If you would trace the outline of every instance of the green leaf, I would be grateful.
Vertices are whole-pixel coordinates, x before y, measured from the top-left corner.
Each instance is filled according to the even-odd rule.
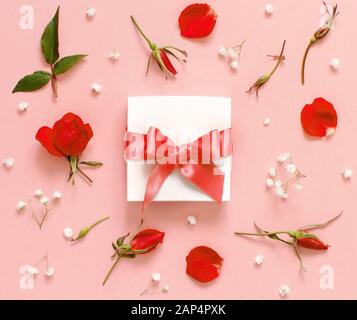
[[[72,68],[75,65],[82,59],[88,55],[81,54],[77,54],[79,55],[74,55],[65,57],[60,59],[54,66],[53,70],[53,74],[57,76],[66,72]]]
[[[12,93],[21,92],[29,92],[37,90],[41,88],[48,83],[51,79],[51,74],[47,72],[43,71],[38,71],[26,76],[19,81],[13,90]]]
[[[59,57],[59,53],[58,49],[59,45],[58,36],[58,31],[59,11],[60,7],[58,7],[55,15],[50,22],[49,22],[44,31],[41,38],[41,44],[42,52],[44,56],[47,63],[51,65],[55,63],[58,59]]]
[[[95,161],[80,161],[79,163],[84,165],[96,167],[100,167],[103,166],[103,163]]]

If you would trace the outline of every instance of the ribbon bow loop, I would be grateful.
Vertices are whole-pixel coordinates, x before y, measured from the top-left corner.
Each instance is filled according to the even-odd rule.
[[[222,157],[226,157],[232,154],[231,128],[220,131],[216,129],[187,144],[177,145],[168,137],[163,134],[160,130],[151,126],[146,134],[127,132],[125,134],[126,147],[125,154],[125,159],[134,160],[143,160],[155,163],[155,167],[148,179],[142,209],[148,206],[152,201],[161,188],[166,179],[178,168],[182,175],[194,185],[211,197],[215,202],[221,202],[223,192],[224,174],[220,169],[216,167],[213,161]]]

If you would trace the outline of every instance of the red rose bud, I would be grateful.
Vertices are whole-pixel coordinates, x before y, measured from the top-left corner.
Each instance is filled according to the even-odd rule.
[[[320,240],[316,238],[312,237],[301,237],[297,239],[297,244],[302,247],[315,250],[328,250],[328,248],[329,246],[324,243]]]
[[[213,8],[212,8],[207,4],[200,4],[196,3],[188,6],[182,11],[179,17],[179,25],[182,36],[189,38],[200,38],[208,36],[214,28],[216,23],[217,15]]]
[[[307,134],[316,137],[325,137],[330,135],[334,133],[336,129],[338,122],[338,118],[337,113],[333,105],[329,102],[322,98],[316,98],[312,104],[308,104],[303,107],[301,114],[301,123],[304,130]]]
[[[188,56],[186,51],[177,48],[172,46],[167,46],[159,48],[157,45],[146,36],[138,24],[133,16],[131,16],[131,20],[136,28],[148,44],[151,50],[152,51],[147,64],[146,75],[148,74],[149,69],[152,59],[154,59],[163,73],[165,77],[170,76],[175,76],[177,73],[169,58],[169,55],[173,57],[177,60],[185,64],[187,60],[179,58],[176,54],[178,52],[184,56],[184,58]]]
[[[36,134],[36,138],[47,150],[50,154],[58,157],[62,156],[66,157],[70,164],[70,180],[77,171],[90,182],[93,181],[77,166],[80,164],[97,167],[102,165],[101,163],[93,161],[79,161],[79,156],[85,149],[88,143],[93,136],[93,132],[89,124],[84,124],[80,117],[72,113],[68,113],[55,123],[52,129],[46,126],[40,128]]]
[[[135,252],[135,251],[139,251],[143,250],[145,251],[140,253],[146,253],[152,251],[158,244],[163,242],[163,239],[165,235],[165,233],[154,229],[145,229],[134,236],[134,237],[131,241],[131,250]]]
[[[126,238],[129,236],[129,233],[123,236],[119,237],[116,241],[111,244],[114,250],[114,254],[111,259],[115,259],[115,261],[107,274],[103,282],[103,286],[105,285],[109,278],[121,259],[122,258],[129,258],[133,259],[139,254],[144,254],[149,252],[153,250],[158,244],[163,242],[163,239],[166,233],[153,229],[145,229],[134,236],[130,243],[125,243]],[[142,219],[138,228],[140,228],[143,222]]]
[[[217,252],[210,248],[205,246],[200,246],[191,250],[186,259],[187,265],[186,269],[186,273],[195,279],[203,283],[209,282],[218,277],[222,266],[223,260],[218,254]]]

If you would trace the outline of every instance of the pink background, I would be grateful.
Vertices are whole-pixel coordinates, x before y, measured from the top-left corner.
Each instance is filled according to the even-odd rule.
[[[319,25],[321,0],[274,0],[275,13],[269,18],[264,15],[265,0],[245,1],[229,0],[209,1],[218,14],[217,26],[209,38],[196,41],[181,38],[177,24],[179,12],[192,1],[185,0],[119,1],[112,0],[70,1],[30,1],[7,0],[0,3],[0,27],[2,47],[0,64],[1,140],[0,158],[15,157],[16,163],[12,169],[0,168],[1,204],[0,220],[1,232],[0,297],[24,299],[63,299],[67,298],[116,299],[139,298],[139,293],[149,285],[152,272],[161,272],[163,285],[168,284],[171,290],[166,294],[144,296],[155,299],[279,299],[278,290],[282,284],[291,285],[291,299],[308,299],[357,298],[356,279],[357,252],[356,182],[344,182],[340,172],[347,167],[357,171],[355,145],[357,111],[354,99],[353,86],[357,67],[355,18],[357,2],[353,0],[338,0],[340,15],[327,38],[311,50],[307,65],[306,85],[302,87],[299,82],[301,59],[308,39]],[[126,123],[126,98],[131,95],[206,95],[231,96],[233,100],[232,123],[235,141],[231,202],[222,205],[195,203],[154,203],[144,212],[145,225],[157,228],[166,232],[165,242],[155,252],[129,261],[123,261],[104,289],[101,282],[111,263],[111,243],[116,237],[134,229],[140,219],[139,204],[126,204],[125,165],[123,158],[122,138]],[[96,182],[90,187],[79,177],[74,187],[65,180],[68,170],[66,161],[50,156],[33,137],[40,126],[51,125],[65,113],[70,111],[76,113],[92,126],[95,135],[82,157],[105,162],[103,168],[89,172]],[[60,52],[62,56],[78,53],[89,53],[87,60],[59,80],[59,97],[57,103],[52,102],[50,86],[34,93],[10,94],[20,77],[39,69],[46,69],[39,46],[42,31],[54,13],[59,2],[61,4],[60,23]],[[289,247],[268,240],[239,238],[232,235],[235,230],[253,231],[253,220],[268,229],[292,228],[309,223],[323,222],[343,209],[346,214],[329,228],[316,233],[333,246],[325,253],[302,251],[308,273],[301,273],[296,256]],[[190,52],[187,65],[177,67],[179,73],[176,80],[165,81],[156,66],[151,69],[149,77],[143,76],[149,51],[129,21],[131,13],[135,16],[148,35],[159,44],[173,44]],[[302,192],[292,191],[290,200],[283,202],[265,189],[266,172],[279,154],[286,151],[291,152],[298,167],[307,175]],[[334,104],[339,116],[339,124],[335,135],[326,140],[311,140],[302,131],[299,118],[302,107],[320,95]],[[215,282],[203,286],[185,275],[185,258],[190,249],[198,245],[207,245],[215,249],[225,259],[221,275]],[[27,199],[40,187],[49,197],[56,188],[63,192],[63,197],[40,231],[29,215],[19,215],[15,208],[18,201]],[[52,279],[46,280],[42,274],[37,276],[34,290],[20,290],[19,285],[19,267],[24,264],[33,264],[47,252],[56,273]],[[258,76],[271,69],[274,63],[265,55],[278,53],[284,39],[287,40],[286,61],[262,90],[260,100],[244,92]],[[217,54],[219,45],[232,45],[241,42],[246,37],[247,42],[243,49],[240,69],[235,74]],[[62,237],[63,227],[70,226],[76,231],[107,214],[111,219],[95,229],[84,241],[72,245]],[[35,14],[35,30],[22,30],[19,26],[19,8],[25,4],[33,5]],[[334,268],[334,290],[320,290],[320,268],[325,264]],[[334,57],[341,59],[341,70],[335,73],[329,69],[329,60]],[[121,54],[120,60],[113,64],[106,56],[115,47]],[[92,95],[90,87],[94,81],[103,85],[103,92],[97,96]],[[195,214],[199,222],[192,229],[186,225],[186,216]],[[85,13],[87,6],[97,8],[97,15],[91,20],[87,19]],[[17,105],[23,101],[29,102],[29,110],[23,114],[17,113]],[[254,258],[259,252],[265,256],[265,262],[258,269],[254,264]],[[264,117],[271,117],[272,123],[268,128],[262,125]]]

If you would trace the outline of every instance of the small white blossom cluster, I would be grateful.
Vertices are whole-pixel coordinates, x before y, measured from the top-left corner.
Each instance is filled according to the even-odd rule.
[[[23,102],[19,103],[17,107],[19,112],[25,112],[28,108],[29,104],[26,102]]]
[[[196,216],[192,215],[188,216],[187,217],[187,223],[190,225],[196,225],[197,221],[197,220]]]
[[[161,280],[161,274],[157,272],[151,274],[151,285],[140,294],[141,295],[143,295],[153,293],[159,293],[156,291],[151,291],[152,288],[157,288]],[[169,291],[169,287],[168,285],[164,285],[160,290],[161,293],[166,293]]]
[[[291,288],[287,285],[282,285],[279,290],[279,294],[281,297],[285,297],[291,294]]]
[[[63,231],[63,235],[66,239],[71,240],[73,239],[74,232],[73,231],[70,227],[65,227]]]
[[[255,258],[254,262],[257,266],[261,265],[264,261],[265,257],[261,254],[258,254]]]
[[[346,180],[348,180],[352,178],[353,172],[351,169],[345,169],[342,173],[343,178]]]
[[[35,220],[39,226],[41,228],[44,221],[47,215],[47,214],[50,210],[49,206],[50,200],[47,196],[46,197],[41,189],[36,189],[33,196],[29,201],[29,205],[31,209],[32,215]],[[33,199],[38,199],[39,203],[43,206],[45,213],[43,214],[41,219],[38,219],[31,205],[32,198]],[[19,213],[24,213],[27,206],[27,202],[22,200],[21,200],[17,202],[16,208]],[[62,194],[60,191],[56,190],[53,192],[52,199],[52,203],[55,204],[58,200],[62,198]]]
[[[218,50],[218,54],[223,57],[228,57],[230,66],[233,70],[237,70],[239,68],[241,51],[243,45],[245,41],[243,43],[237,46],[229,47],[228,47],[221,45]]]
[[[35,265],[24,265],[19,269],[22,271],[19,271],[23,274],[27,273],[33,276],[35,276],[40,273],[40,271],[37,266],[37,264]],[[45,276],[49,278],[53,276],[55,274],[55,270],[54,268],[49,266],[48,261],[48,255],[46,254],[39,262],[38,264],[42,262],[44,259],[46,267],[44,273]]]
[[[97,94],[101,93],[102,89],[102,86],[101,85],[97,83],[93,83],[91,87],[92,91]]]
[[[87,17],[90,18],[94,17],[96,13],[96,9],[91,7],[92,8],[87,8],[86,13]]]
[[[301,190],[302,186],[300,183],[300,178],[305,177],[297,168],[295,164],[293,163],[292,158],[290,153],[283,153],[277,157],[277,162],[280,167],[283,167],[286,172],[290,177],[286,181],[282,181],[278,176],[278,171],[276,167],[272,167],[268,169],[268,173],[269,177],[266,180],[266,186],[271,189],[274,189],[278,197],[284,200],[288,199],[289,196],[288,191],[288,187],[291,183],[295,183],[295,190]]]
[[[340,68],[340,60],[337,58],[332,58],[330,62],[330,67],[335,71],[339,70]]]
[[[108,58],[109,56],[109,59],[115,62],[116,61],[120,58],[120,53],[116,50],[114,49],[111,53],[110,51]]]
[[[14,165],[15,161],[13,158],[5,158],[2,163],[3,163],[4,166],[9,169],[10,167],[11,169]]]
[[[273,5],[269,3],[270,4],[266,4],[265,9],[266,16],[267,15],[271,15],[274,11],[274,7]]]

